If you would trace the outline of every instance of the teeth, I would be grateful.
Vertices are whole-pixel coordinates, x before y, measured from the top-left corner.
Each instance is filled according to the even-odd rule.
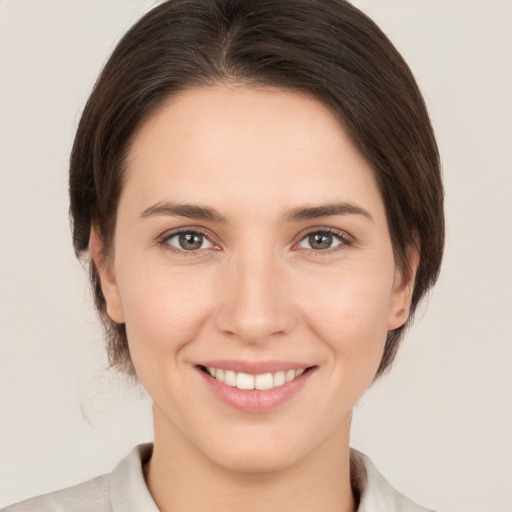
[[[228,385],[232,387],[236,387],[237,385],[237,376],[235,372],[227,370],[228,371],[225,371],[224,381],[223,382]]]
[[[243,390],[250,390],[254,389],[261,390],[266,390],[281,386],[293,380],[303,374],[305,370],[304,368],[297,370],[280,371],[273,373],[269,373],[254,375],[228,370],[219,369],[212,367],[207,367],[208,374],[227,385],[232,387],[236,387]]]
[[[254,389],[255,378],[254,375],[246,374],[241,372],[237,374],[236,387],[240,389],[249,390]]]
[[[278,371],[280,372],[276,372],[273,376],[273,385],[275,386],[279,386],[283,385],[286,381],[286,372],[282,371]]]
[[[288,370],[285,375],[285,381],[288,382],[289,382],[294,379],[296,375],[296,371],[294,370]]]
[[[255,378],[255,389],[261,390],[265,390],[270,389],[274,387],[273,381],[273,377],[272,373],[267,373],[265,374],[256,375]]]

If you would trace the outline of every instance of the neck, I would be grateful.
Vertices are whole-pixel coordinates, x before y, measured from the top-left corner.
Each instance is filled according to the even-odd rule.
[[[147,486],[160,512],[176,512],[186,510],[207,510],[214,512],[229,510],[243,510],[249,512],[283,512],[287,511],[302,512],[316,510],[327,512],[354,512],[355,505],[350,483],[350,463],[349,442],[350,418],[347,418],[347,425],[335,433],[321,446],[301,460],[279,470],[257,473],[245,473],[221,466],[200,453],[189,441],[176,430],[169,432],[169,428],[159,428],[160,422],[155,421],[155,439],[153,455],[145,470]]]

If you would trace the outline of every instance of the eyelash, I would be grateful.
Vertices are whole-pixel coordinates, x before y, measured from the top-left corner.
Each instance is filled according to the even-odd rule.
[[[354,244],[353,240],[349,235],[342,231],[333,228],[325,227],[310,230],[302,234],[298,242],[293,245],[294,248],[310,236],[316,234],[329,234],[339,241],[338,245],[321,250],[303,248],[307,253],[315,256],[319,256],[346,249]],[[169,242],[170,239],[183,233],[192,234],[198,234],[205,238],[209,243],[218,248],[218,244],[212,241],[212,236],[207,232],[198,228],[182,228],[166,233],[158,239],[158,244],[172,253],[187,256],[197,256],[206,249],[189,250],[189,251],[172,246]]]
[[[347,249],[354,244],[353,239],[346,233],[337,229],[326,227],[312,229],[311,230],[302,235],[300,239],[294,246],[295,247],[312,235],[317,234],[327,234],[332,236],[339,241],[338,245],[321,250],[305,249],[309,254],[316,257]]]
[[[160,245],[166,250],[170,251],[171,253],[176,254],[187,256],[197,256],[206,249],[190,250],[180,249],[171,245],[169,242],[169,240],[183,233],[190,234],[199,234],[212,244],[215,247],[219,245],[212,241],[212,236],[205,231],[198,228],[181,228],[170,232],[166,233],[159,238],[158,243]]]

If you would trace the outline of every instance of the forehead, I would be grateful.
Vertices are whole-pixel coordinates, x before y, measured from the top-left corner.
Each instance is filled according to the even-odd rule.
[[[273,204],[293,208],[295,203],[349,201],[359,195],[369,202],[381,201],[370,167],[355,147],[335,115],[320,102],[306,95],[286,90],[243,86],[217,86],[211,87],[188,89],[173,97],[160,107],[143,125],[133,140],[127,161],[127,174],[126,187],[136,189],[141,202],[153,201],[156,196],[168,194],[177,200],[189,200],[191,193],[196,201],[208,202],[215,199],[215,194],[230,195],[247,205],[263,197]]]

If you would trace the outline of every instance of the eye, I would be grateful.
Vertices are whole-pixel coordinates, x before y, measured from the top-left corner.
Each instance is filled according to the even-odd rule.
[[[299,243],[297,247],[317,251],[323,251],[334,248],[343,244],[347,244],[348,240],[340,233],[336,233],[326,230],[319,230],[321,231],[309,232]]]
[[[174,248],[185,251],[195,251],[212,248],[213,246],[212,242],[201,232],[191,230],[189,231],[184,231],[172,234],[168,236],[164,239],[164,242]]]

